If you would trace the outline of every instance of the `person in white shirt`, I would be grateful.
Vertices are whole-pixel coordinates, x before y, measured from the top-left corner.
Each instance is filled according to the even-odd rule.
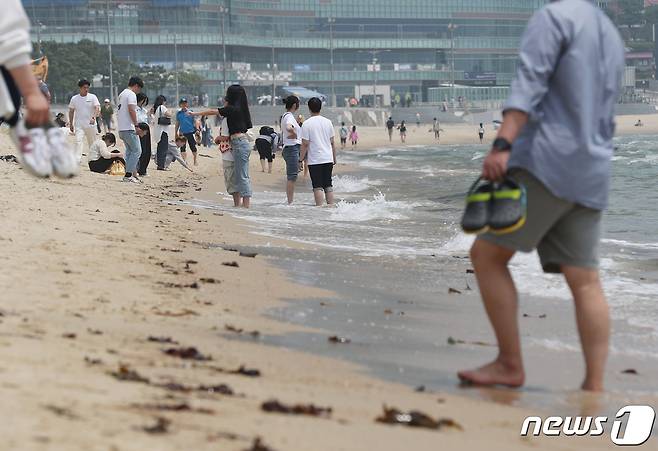
[[[96,119],[100,114],[100,103],[96,95],[89,93],[90,83],[87,79],[83,79],[78,82],[79,89],[79,93],[71,98],[69,105],[69,125],[71,133],[75,135],[76,141],[76,154],[79,163],[81,161],[86,141],[88,148],[95,142],[97,132],[96,127]]]
[[[153,110],[153,114],[155,123],[154,130],[154,137],[156,144],[156,164],[158,170],[164,170],[165,158],[167,151],[169,140],[169,138],[173,136],[170,129],[171,123],[171,113],[166,106],[167,100],[165,96],[160,95],[156,98]]]
[[[110,151],[108,147],[116,145],[116,136],[112,133],[106,133],[101,139],[96,141],[91,145],[89,153],[88,162],[89,168],[91,172],[100,173],[105,173],[109,171],[115,161],[119,161],[125,165],[125,161],[122,154],[118,151]]]
[[[136,174],[141,153],[141,146],[139,138],[136,133],[135,128],[138,123],[137,112],[137,99],[136,94],[140,92],[144,85],[142,79],[138,77],[131,77],[128,83],[128,87],[121,92],[119,99],[117,119],[118,125],[119,135],[125,145],[126,173],[123,180],[124,182],[141,183]]]
[[[320,115],[322,103],[319,98],[313,97],[307,103],[312,116],[303,123],[301,132],[302,142],[300,158],[300,163],[308,156],[307,162],[312,183],[316,206],[322,206],[325,200],[328,205],[334,205],[334,199],[332,182],[333,168],[336,163],[336,150],[334,140],[334,127],[330,120]]]
[[[138,165],[138,173],[139,177],[147,176],[147,170],[152,156],[151,133],[149,122],[149,111],[147,108],[150,98],[141,92],[136,95],[138,105],[136,110],[138,123],[136,131],[140,139],[141,154]]]
[[[288,204],[292,204],[294,198],[295,182],[297,181],[300,165],[300,149],[302,141],[301,138],[301,128],[296,119],[294,114],[299,108],[300,102],[298,97],[291,95],[284,100],[286,108],[286,112],[281,119],[281,137],[283,146],[282,155],[286,163],[287,184],[286,188]]]

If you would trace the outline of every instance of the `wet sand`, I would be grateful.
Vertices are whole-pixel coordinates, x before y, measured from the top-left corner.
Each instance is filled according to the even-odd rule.
[[[287,243],[251,234],[249,226],[228,216],[178,205],[175,201],[196,198],[214,198],[224,185],[218,174],[221,162],[215,150],[201,149],[197,174],[191,175],[178,165],[171,172],[152,172],[143,186],[120,183],[120,178],[84,172],[71,181],[33,179],[13,163],[0,162],[3,216],[0,316],[0,392],[4,421],[0,423],[3,450],[117,450],[248,449],[257,435],[273,450],[434,450],[438,444],[450,450],[577,449],[604,449],[612,446],[607,437],[595,439],[521,439],[518,433],[524,417],[540,413],[514,407],[517,394],[506,390],[485,390],[483,395],[489,402],[433,392],[416,393],[405,385],[385,382],[364,375],[357,365],[263,344],[259,337],[313,331],[267,318],[263,313],[282,304],[280,300],[326,298],[332,293],[291,283],[285,274],[259,256],[242,256],[230,249],[242,246],[291,246]],[[438,431],[384,425],[374,422],[384,405],[425,412],[434,418],[451,418],[463,428],[445,427]],[[263,412],[261,404],[273,398],[287,404],[301,403],[333,408],[330,416],[321,418]],[[279,161],[274,175],[260,173],[258,160],[252,157],[252,175],[257,191],[281,182],[283,171]],[[575,393],[571,402],[578,412],[596,414],[601,398]],[[4,134],[0,136],[0,154],[15,153]],[[230,373],[240,368],[259,371],[260,378]],[[193,360],[167,355],[180,348],[196,347],[184,353]],[[380,144],[365,137],[363,146],[375,147]]]

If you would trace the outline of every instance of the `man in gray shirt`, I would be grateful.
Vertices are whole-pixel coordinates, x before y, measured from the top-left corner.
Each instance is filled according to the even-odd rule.
[[[550,3],[533,16],[522,40],[519,66],[504,113],[504,121],[491,150],[484,162],[482,176],[488,180],[499,181],[508,174],[526,187],[528,199],[527,223],[519,230],[506,235],[485,234],[479,237],[470,251],[484,304],[498,341],[499,354],[491,364],[458,374],[463,381],[484,385],[522,386],[525,380],[519,334],[516,290],[507,264],[517,251],[529,252],[537,248],[544,271],[563,274],[574,298],[578,327],[586,364],[586,372],[582,390],[602,391],[608,348],[610,323],[607,303],[599,280],[598,265],[601,213],[607,206],[613,148],[612,139],[615,131],[614,108],[619,94],[624,65],[624,47],[616,28],[592,0],[558,0]]]

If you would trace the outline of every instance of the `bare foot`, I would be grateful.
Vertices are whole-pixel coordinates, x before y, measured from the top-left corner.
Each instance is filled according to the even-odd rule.
[[[476,369],[458,372],[458,376],[463,383],[484,386],[502,385],[515,388],[523,385],[525,377],[524,372],[522,367],[511,367],[496,360],[491,363]]]

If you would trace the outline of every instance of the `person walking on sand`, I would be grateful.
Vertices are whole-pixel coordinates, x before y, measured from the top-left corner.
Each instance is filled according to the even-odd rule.
[[[390,142],[392,142],[393,131],[395,127],[395,123],[392,118],[393,117],[389,117],[386,123],[386,128],[388,133],[389,141]]]
[[[292,95],[283,100],[287,111],[281,118],[280,124],[283,147],[282,155],[286,164],[286,173],[287,177],[286,188],[287,200],[289,205],[293,203],[294,199],[295,185],[298,177],[300,166],[300,152],[302,140],[301,137],[301,128],[295,117],[295,113],[299,110],[300,102],[298,97]]]
[[[253,127],[246,91],[241,85],[232,85],[227,88],[225,99],[225,106],[221,107],[216,110],[209,110],[197,113],[191,113],[195,116],[220,116],[226,119],[234,161],[236,187],[241,199],[241,206],[245,208],[250,208],[250,202],[252,195],[251,181],[249,175],[249,158],[251,153],[252,147],[247,136],[247,131]]]
[[[104,99],[104,103],[101,107],[100,113],[103,125],[103,128],[106,134],[112,131],[112,119],[114,114],[114,110],[109,99]]]
[[[537,249],[544,271],[550,273],[562,273],[573,296],[577,323],[586,369],[582,390],[603,391],[610,332],[609,310],[599,277],[598,264],[602,212],[607,206],[611,175],[615,110],[624,70],[624,45],[615,26],[593,2],[585,0],[552,1],[533,16],[522,39],[520,64],[503,112],[504,120],[490,152],[484,160],[482,175],[487,180],[499,181],[507,175],[523,184],[527,191],[527,222],[521,229],[506,235],[484,234],[475,241],[470,254],[486,311],[495,333],[499,349],[495,361],[476,369],[457,373],[462,381],[482,385],[522,386],[525,380],[519,332],[517,291],[507,265],[517,251],[528,252]],[[561,133],[554,133],[557,125]]]
[[[421,115],[418,111],[418,113],[416,113],[416,122],[417,128],[420,128],[421,124]]]
[[[353,151],[354,150],[358,144],[359,136],[358,134],[356,125],[353,125],[352,129],[350,133],[350,138],[352,146]]]
[[[406,138],[407,128],[405,122],[406,121],[402,121],[399,126],[398,128],[400,133],[400,138],[402,143],[406,143]]]
[[[316,206],[322,206],[325,200],[328,205],[334,205],[334,197],[332,183],[332,176],[333,168],[336,163],[336,150],[334,140],[334,128],[332,122],[321,115],[322,101],[315,97],[308,100],[308,106],[312,116],[304,122],[301,132],[302,140],[300,162],[308,155],[308,166],[311,179]]]
[[[71,133],[75,135],[76,143],[76,155],[80,163],[82,159],[82,156],[85,152],[85,140],[87,145],[87,151],[96,139],[96,119],[100,112],[100,104],[97,97],[93,94],[89,93],[90,83],[87,79],[83,79],[78,82],[79,94],[72,97],[69,103],[69,125]]]
[[[341,149],[345,150],[347,140],[350,133],[348,128],[346,126],[345,122],[341,122],[341,128],[339,129],[339,133],[341,145]]]
[[[479,123],[478,134],[481,145],[483,143],[485,131],[484,128],[483,123]]]
[[[117,118],[119,135],[124,143],[125,147],[126,173],[123,179],[124,182],[135,183],[143,183],[137,176],[137,171],[142,150],[139,138],[136,132],[136,127],[139,123],[137,117],[137,94],[141,92],[144,84],[141,78],[134,76],[129,79],[128,87],[123,90],[119,96],[118,113]]]

